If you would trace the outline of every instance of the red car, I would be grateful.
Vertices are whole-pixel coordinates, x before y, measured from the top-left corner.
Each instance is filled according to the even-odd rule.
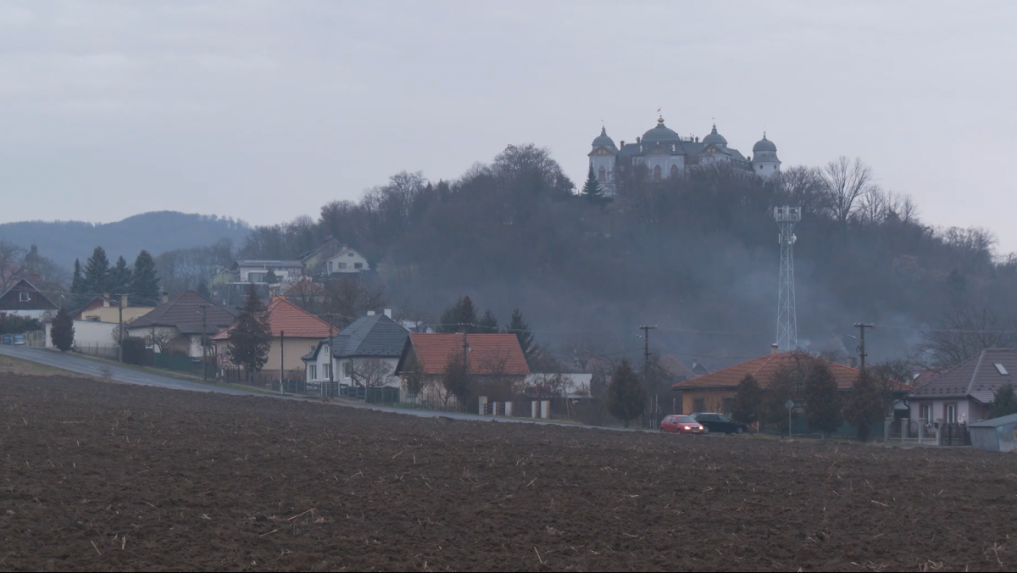
[[[671,415],[666,417],[661,421],[660,428],[661,432],[669,433],[690,434],[706,434],[706,429],[691,416],[677,415]]]

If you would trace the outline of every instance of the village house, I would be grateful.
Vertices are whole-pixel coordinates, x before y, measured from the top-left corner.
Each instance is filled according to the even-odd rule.
[[[97,296],[84,305],[81,310],[72,315],[74,330],[74,347],[81,350],[94,349],[94,354],[101,354],[104,349],[111,356],[115,355],[118,335],[117,329],[121,319],[121,306],[123,306],[122,319],[124,324],[128,325],[155,309],[155,307],[133,307],[129,305],[129,296],[123,295],[119,301],[105,296]],[[52,348],[51,323],[46,323],[46,347]],[[124,337],[130,336],[125,326]]]
[[[401,381],[403,401],[410,402],[419,401],[431,407],[463,407],[442,386],[445,370],[451,356],[458,353],[464,354],[467,362],[467,371],[479,392],[483,392],[493,400],[508,400],[523,391],[530,370],[515,334],[442,334],[410,333],[396,368]],[[419,388],[419,393],[413,392],[414,388]]]
[[[337,240],[330,237],[315,249],[301,256],[300,260],[304,270],[304,275],[314,277],[324,275],[325,261],[333,257],[346,247]]]
[[[270,273],[274,274],[280,282],[291,282],[300,278],[303,274],[303,267],[300,261],[270,260],[237,260],[232,267],[234,275],[233,281],[237,283],[255,283],[266,284]]]
[[[285,372],[287,367],[292,371],[300,372],[303,368],[300,358],[316,345],[321,338],[329,335],[329,323],[305,311],[282,297],[276,297],[267,308],[267,320],[270,326],[272,341],[267,360],[261,371],[268,372]],[[236,325],[232,325],[210,338],[221,367],[230,363],[229,350],[230,336]]]
[[[951,424],[962,424],[981,421],[989,418],[989,409],[995,398],[995,391],[1005,384],[1017,384],[1014,379],[1017,374],[1017,349],[987,349],[934,377],[907,396],[910,407],[911,420],[921,420],[926,424],[944,423]]]
[[[144,338],[155,352],[184,355],[194,358],[202,358],[207,349],[202,343],[207,337],[213,335],[233,324],[235,317],[234,313],[216,304],[194,291],[187,291],[170,300],[166,301],[150,312],[140,317],[125,328],[129,336]]]
[[[382,315],[371,311],[331,337],[320,340],[303,359],[306,366],[306,382],[312,384],[335,382],[339,388],[359,387],[386,388],[399,389],[400,381],[396,373],[396,368],[409,334],[408,330],[391,319],[391,310],[386,309]]]
[[[731,415],[738,384],[750,373],[763,388],[767,387],[777,372],[784,368],[801,368],[800,360],[802,356],[795,353],[778,353],[775,344],[772,352],[768,355],[688,380],[674,384],[672,388],[682,393],[682,413],[715,412]],[[844,392],[850,391],[859,374],[859,370],[819,358],[808,357],[808,359],[822,362],[829,368],[837,383],[838,389]]]
[[[340,252],[324,261],[324,272],[326,276],[342,275],[346,275],[370,271],[370,266],[366,258],[354,249],[345,246]]]
[[[0,312],[9,315],[35,319],[41,321],[45,321],[57,312],[58,306],[54,303],[26,279],[20,279],[0,296]]]

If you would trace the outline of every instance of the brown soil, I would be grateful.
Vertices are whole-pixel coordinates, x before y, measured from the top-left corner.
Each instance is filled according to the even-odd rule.
[[[0,385],[0,570],[296,570],[538,570],[856,570],[1013,569],[1017,562],[1017,457],[962,449],[890,449],[841,443],[785,443],[747,438],[699,438],[560,427],[420,419],[311,403],[181,392],[58,377],[6,377]]]

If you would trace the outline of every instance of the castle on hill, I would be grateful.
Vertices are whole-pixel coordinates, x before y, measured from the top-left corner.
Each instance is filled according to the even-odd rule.
[[[728,162],[738,168],[750,171],[760,177],[768,178],[780,172],[780,162],[775,144],[764,136],[752,147],[753,156],[747,157],[735,149],[729,147],[726,139],[719,134],[714,124],[711,132],[701,139],[697,137],[682,137],[665,125],[663,117],[659,117],[656,126],[648,130],[633,143],[620,142],[620,146],[616,146],[603,127],[600,135],[592,141],[592,151],[588,155],[590,164],[597,179],[608,193],[614,192],[615,167],[621,165],[644,165],[653,181],[683,176],[689,168],[721,162]]]

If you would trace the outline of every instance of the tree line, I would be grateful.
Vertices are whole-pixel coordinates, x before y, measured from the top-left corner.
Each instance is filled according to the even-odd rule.
[[[127,262],[122,256],[118,258],[115,264],[111,265],[104,249],[98,245],[82,267],[79,260],[75,260],[71,283],[70,292],[74,296],[75,306],[79,307],[98,296],[112,296],[129,295],[129,304],[136,306],[157,306],[160,301],[159,279],[152,256],[145,249],[139,253],[132,266],[128,266]]]

